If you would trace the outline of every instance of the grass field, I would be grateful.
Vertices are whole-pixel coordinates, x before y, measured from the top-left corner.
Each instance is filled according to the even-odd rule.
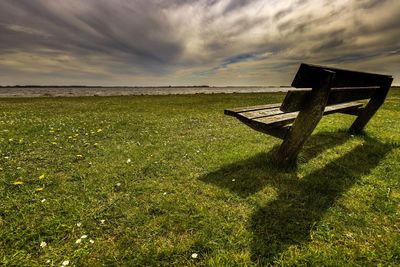
[[[300,154],[298,168],[291,171],[279,169],[269,162],[267,154],[280,143],[278,139],[255,132],[234,119],[223,115],[223,108],[280,102],[285,94],[224,94],[212,95],[4,99],[0,100],[0,266],[60,266],[63,262],[79,266],[117,265],[126,266],[241,266],[265,265],[360,266],[399,266],[400,260],[400,91],[393,90],[362,136],[350,136],[346,131],[354,118],[348,115],[332,115],[324,117]]]

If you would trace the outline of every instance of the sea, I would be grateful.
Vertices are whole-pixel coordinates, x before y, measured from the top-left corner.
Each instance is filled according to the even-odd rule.
[[[242,86],[219,87],[197,86],[183,86],[175,87],[171,86],[161,87],[78,87],[74,86],[58,87],[45,87],[33,86],[31,87],[0,87],[0,97],[66,97],[89,96],[118,96],[141,95],[168,95],[191,94],[197,94],[246,93],[284,92],[296,89],[288,86],[270,87],[258,87]]]

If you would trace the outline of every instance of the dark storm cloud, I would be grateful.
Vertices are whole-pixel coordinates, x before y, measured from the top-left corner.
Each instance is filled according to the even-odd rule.
[[[225,1],[210,0],[206,1],[182,0],[129,1],[125,0],[89,0],[85,1],[71,0],[2,0],[0,6],[0,83],[26,83],[32,80],[44,83],[93,83],[107,81],[111,84],[194,84],[270,84],[285,83],[300,62],[322,63],[381,72],[390,71],[394,75],[399,74],[400,24],[400,3],[396,0],[322,1],[318,0],[298,1],[257,0]]]
[[[75,54],[98,54],[111,55],[122,61],[131,62],[148,67],[148,71],[162,67],[174,61],[182,51],[181,40],[176,40],[169,33],[174,30],[169,27],[166,19],[158,9],[144,1],[135,3],[132,7],[125,2],[120,6],[114,6],[115,2],[107,1],[93,1],[89,9],[82,12],[74,12],[74,6],[79,10],[84,4],[79,1],[71,1],[74,5],[68,5],[68,9],[64,10],[59,7],[51,6],[48,1],[27,1],[10,1],[2,4],[0,16],[2,17],[1,32],[5,41],[0,44],[0,50],[17,50],[28,51],[37,47],[61,50]],[[26,31],[16,31],[9,28],[15,23],[22,24]],[[37,27],[44,34],[34,34]],[[9,12],[10,9],[18,12],[11,16]],[[33,32],[29,34],[30,26]]]

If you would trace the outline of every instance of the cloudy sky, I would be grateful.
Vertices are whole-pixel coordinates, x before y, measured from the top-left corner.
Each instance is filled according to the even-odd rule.
[[[306,62],[394,75],[396,84],[400,84],[400,0],[302,0],[294,1],[272,0],[220,0],[85,0],[0,0],[0,85],[29,84],[38,84],[132,85],[281,85],[290,83],[300,62]]]

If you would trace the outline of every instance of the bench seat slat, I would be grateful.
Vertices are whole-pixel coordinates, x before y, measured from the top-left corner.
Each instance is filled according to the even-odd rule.
[[[241,107],[229,109],[227,109],[223,112],[227,115],[235,116],[236,113],[259,110],[267,109],[278,108],[281,106],[281,103],[275,103],[273,104],[259,105],[255,106]]]
[[[279,109],[281,108],[272,108],[270,109],[266,109],[251,111],[243,112],[239,113],[241,117],[242,116],[243,116],[249,119],[254,119],[263,117],[274,116],[285,113]]]
[[[251,123],[255,127],[259,127],[263,129],[268,129],[282,126],[293,122],[296,118],[299,112],[293,112],[285,113],[279,110],[279,108],[274,108],[270,109],[262,109],[253,111],[237,112],[233,114],[227,114],[236,117],[241,121]],[[356,109],[357,109],[363,106],[363,103],[353,102],[349,102],[330,106],[326,106],[324,111],[324,115]]]
[[[291,123],[295,120],[299,112],[291,112],[289,113],[285,113],[274,116],[267,117],[263,118],[258,118],[254,120],[258,122],[267,125],[272,128]],[[325,107],[324,114],[322,115],[326,115],[330,114],[358,108],[364,105],[362,103],[354,102],[350,102],[348,103],[344,103],[335,105],[327,106]]]

